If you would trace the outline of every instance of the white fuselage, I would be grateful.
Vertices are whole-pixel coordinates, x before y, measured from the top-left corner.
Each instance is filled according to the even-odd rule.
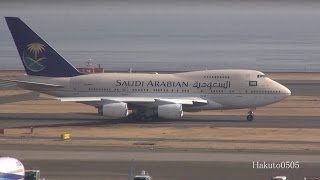
[[[28,80],[64,85],[64,88],[24,87],[40,92],[59,97],[138,97],[165,98],[190,97],[198,97],[207,100],[207,104],[202,106],[184,107],[184,111],[192,111],[216,109],[230,109],[253,108],[270,104],[280,101],[288,97],[291,93],[289,89],[265,76],[262,72],[251,70],[207,70],[203,71],[199,71],[171,74],[157,74],[135,73],[107,73],[83,75],[69,78],[55,78],[28,76]]]

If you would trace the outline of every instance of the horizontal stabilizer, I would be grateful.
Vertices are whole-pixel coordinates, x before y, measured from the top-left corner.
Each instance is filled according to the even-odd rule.
[[[15,87],[18,85],[16,83],[8,81],[1,81],[0,79],[0,89],[6,89]]]
[[[0,81],[5,81],[18,84],[19,86],[19,84],[24,85],[35,85],[49,87],[63,87],[63,85],[54,84],[46,83],[37,82],[25,81],[20,80],[8,79],[0,79]]]
[[[39,93],[35,92],[30,92],[28,93],[20,94],[16,95],[2,96],[0,98],[0,104],[12,103],[17,102],[33,100],[37,100],[39,97]]]

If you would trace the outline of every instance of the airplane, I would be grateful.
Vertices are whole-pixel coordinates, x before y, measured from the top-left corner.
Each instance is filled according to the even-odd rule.
[[[139,120],[143,119],[150,120],[157,118],[178,119],[182,117],[184,112],[191,112],[209,110],[242,109],[249,109],[247,120],[251,122],[254,118],[253,114],[256,108],[275,103],[285,99],[291,95],[291,91],[287,88],[279,83],[267,77],[264,73],[253,70],[230,69],[216,70],[208,70],[168,74],[154,73],[114,73],[82,74],[71,64],[60,55],[45,41],[34,32],[21,20],[17,17],[5,17],[8,26],[13,38],[27,75],[20,78],[12,79],[5,79],[6,81],[15,82],[22,88],[50,95],[63,102],[74,102],[86,104],[96,107],[99,114],[114,118],[127,118]]]
[[[0,157],[0,180],[23,180],[25,176],[25,172],[24,165],[18,160],[14,158],[8,157]]]

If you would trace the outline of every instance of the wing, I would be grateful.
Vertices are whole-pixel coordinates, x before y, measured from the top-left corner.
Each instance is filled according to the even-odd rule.
[[[208,103],[208,101],[204,99],[197,97],[174,97],[176,98],[169,97],[165,98],[161,97],[162,98],[148,97],[62,97],[60,98],[55,98],[57,99],[64,102],[76,102],[97,106],[114,102],[124,102],[132,106],[140,106],[153,107],[158,106],[164,104],[178,104],[194,106],[204,105]]]
[[[39,93],[35,92],[29,92],[27,93],[20,94],[16,95],[2,96],[0,98],[0,104],[12,103],[17,102],[23,101],[36,100],[39,98]]]

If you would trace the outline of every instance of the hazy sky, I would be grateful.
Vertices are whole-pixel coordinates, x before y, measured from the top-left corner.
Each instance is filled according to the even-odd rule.
[[[233,68],[292,70],[320,70],[320,4],[315,1],[267,1],[262,0],[232,1],[199,1],[171,0],[161,1],[157,0],[103,1],[45,1],[39,0],[19,1],[9,0],[0,2],[0,16],[18,16],[22,19],[73,64],[81,66],[86,59],[91,58],[96,62],[105,66],[123,70],[129,67],[136,69],[148,67],[156,70],[167,68],[183,70],[212,68]],[[19,58],[4,19],[0,17],[0,54],[1,68],[7,69],[16,68],[22,68]]]

